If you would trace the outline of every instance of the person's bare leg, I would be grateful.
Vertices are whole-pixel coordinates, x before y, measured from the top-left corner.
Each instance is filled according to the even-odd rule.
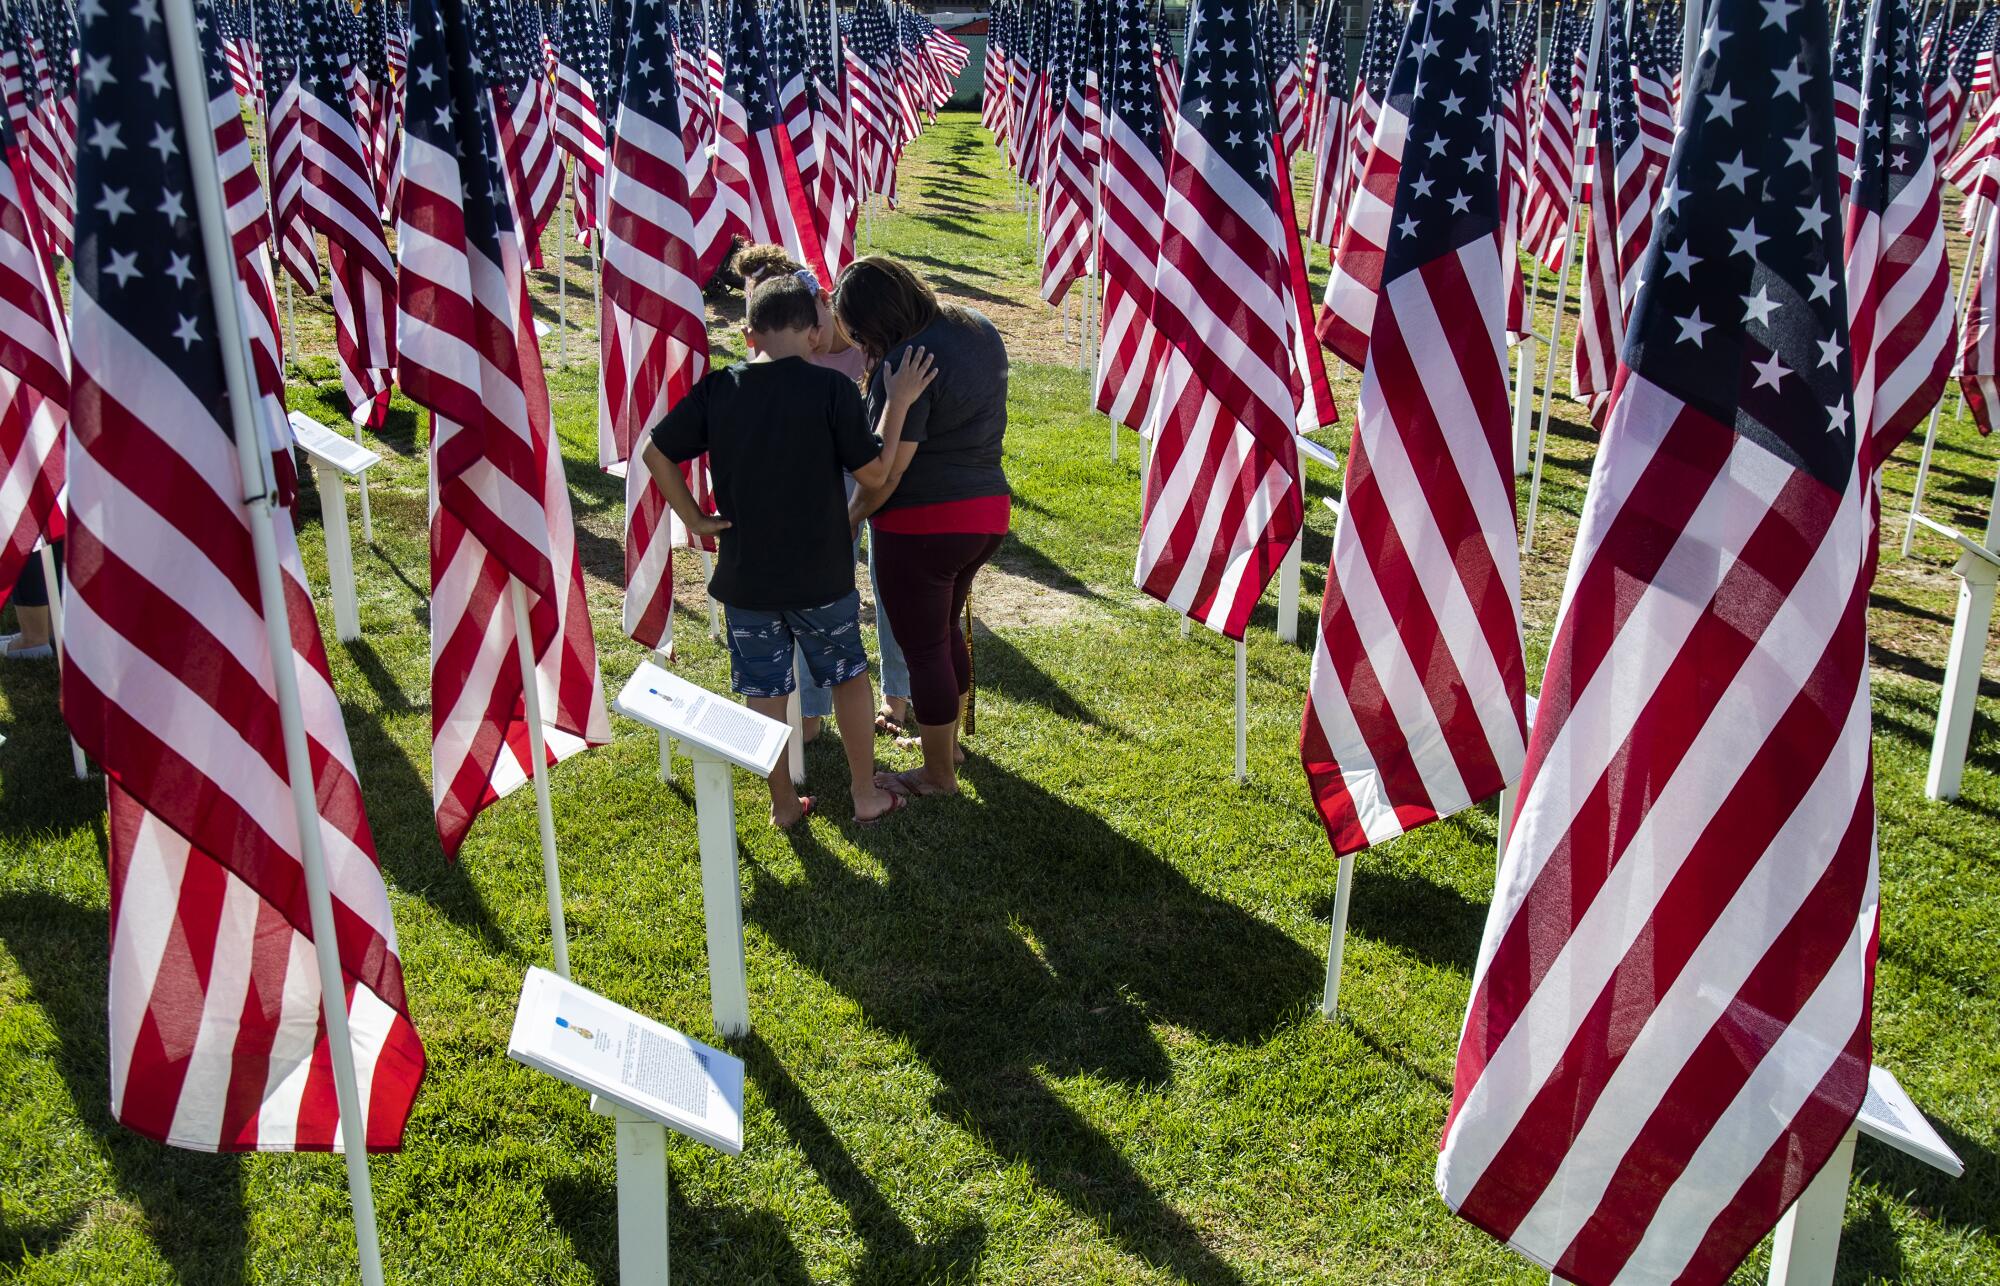
[[[868,713],[873,705],[872,678],[865,673],[831,689],[837,728],[848,762],[855,820],[859,822],[873,821],[891,811],[895,805],[891,793],[875,784],[874,730]]]
[[[50,645],[52,638],[52,629],[49,609],[45,606],[16,606],[16,612],[19,629],[18,636],[11,645],[10,650],[23,650]]]
[[[957,724],[953,722],[935,725],[921,724],[919,729],[924,761],[922,767],[904,772],[876,774],[877,784],[902,793],[921,796],[957,794],[959,790],[954,761]]]
[[[772,800],[771,822],[780,829],[788,829],[798,823],[804,815],[804,805],[791,780],[788,754],[782,754],[767,780]],[[773,697],[750,697],[745,700],[752,711],[780,723],[787,722],[788,696]]]

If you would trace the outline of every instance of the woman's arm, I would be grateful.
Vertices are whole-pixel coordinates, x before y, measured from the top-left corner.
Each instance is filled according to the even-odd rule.
[[[652,478],[671,508],[690,532],[698,537],[718,534],[732,525],[728,520],[701,511],[677,465],[667,458],[649,437],[642,450],[642,459]]]

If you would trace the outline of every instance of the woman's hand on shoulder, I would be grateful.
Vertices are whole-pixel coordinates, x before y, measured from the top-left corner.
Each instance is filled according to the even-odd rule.
[[[923,347],[914,347],[906,352],[900,362],[887,369],[887,397],[890,402],[907,410],[932,383],[937,375],[934,359]]]

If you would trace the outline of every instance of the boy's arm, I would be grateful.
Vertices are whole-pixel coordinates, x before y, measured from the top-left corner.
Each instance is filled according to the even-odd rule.
[[[697,536],[715,535],[733,525],[727,520],[701,511],[677,465],[669,459],[649,437],[642,450],[642,459],[652,478],[671,508],[690,532]]]

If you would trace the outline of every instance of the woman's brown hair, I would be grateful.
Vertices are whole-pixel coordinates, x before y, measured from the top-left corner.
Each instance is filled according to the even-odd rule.
[[[961,325],[970,322],[963,309],[951,304],[941,305],[931,287],[902,262],[885,256],[870,256],[856,260],[841,273],[832,298],[833,314],[847,335],[872,361],[879,362],[893,349],[912,338],[942,316]]]

